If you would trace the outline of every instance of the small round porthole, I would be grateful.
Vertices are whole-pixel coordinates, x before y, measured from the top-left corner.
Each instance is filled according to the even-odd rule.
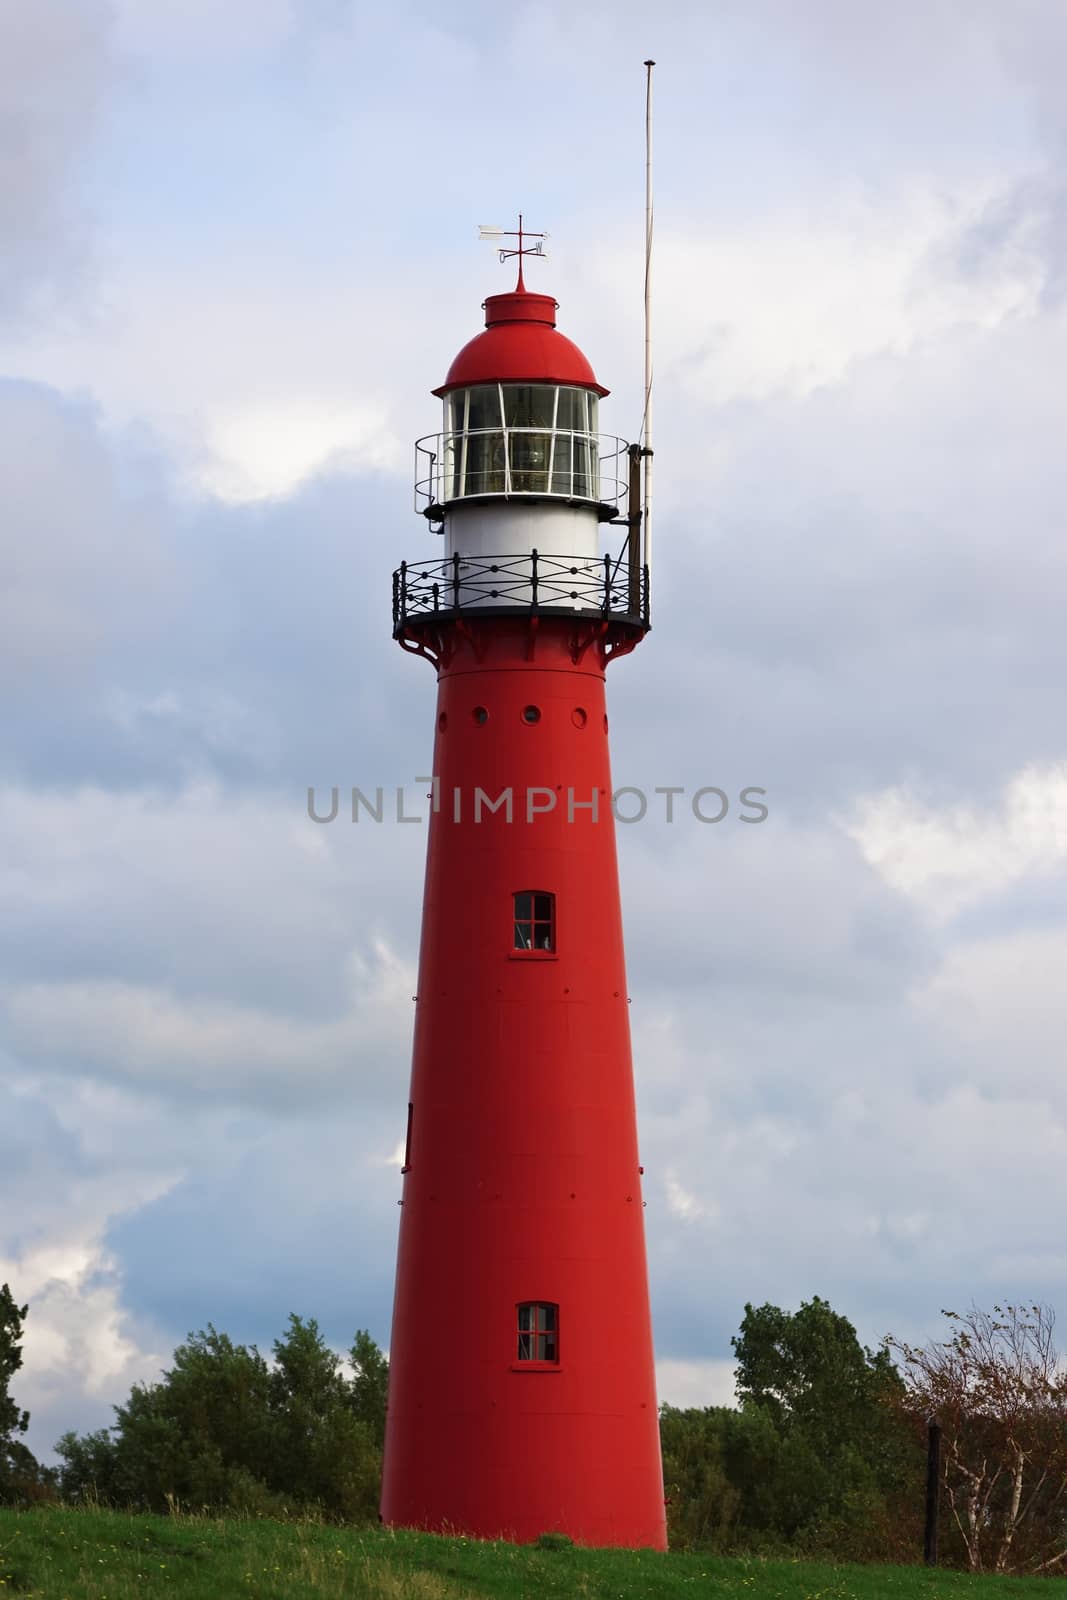
[[[541,717],[541,711],[536,705],[528,705],[523,708],[522,715],[523,721],[529,724],[533,724],[539,721]]]
[[[472,712],[472,717],[475,723],[479,725],[485,724],[488,720],[489,714],[487,709],[482,706],[476,706]]]
[[[448,718],[446,712],[440,712],[438,719],[438,729],[443,732],[447,727]]]
[[[575,726],[580,729],[585,727],[587,723],[587,713],[583,707],[575,707],[572,712],[572,721]]]

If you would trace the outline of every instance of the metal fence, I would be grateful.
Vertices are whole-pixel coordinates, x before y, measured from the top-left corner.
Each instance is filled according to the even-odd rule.
[[[421,564],[403,563],[393,575],[393,632],[400,632],[408,621],[439,615],[502,613],[599,616],[649,626],[648,568],[631,571],[624,552],[599,559],[540,554],[536,549],[518,555],[474,558],[458,555]]]

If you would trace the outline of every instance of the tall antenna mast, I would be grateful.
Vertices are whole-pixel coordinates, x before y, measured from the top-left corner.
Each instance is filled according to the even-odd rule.
[[[654,60],[646,60],[646,176],[645,215],[644,331],[644,408],[642,429],[643,483],[642,524],[645,568],[651,569],[651,494],[653,450],[652,445],[652,387],[653,379],[651,313],[652,249],[653,237],[652,138],[652,70],[655,65]]]

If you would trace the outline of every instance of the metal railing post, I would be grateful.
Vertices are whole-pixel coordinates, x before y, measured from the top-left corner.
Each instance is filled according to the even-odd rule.
[[[538,602],[538,552],[535,546],[531,553],[531,606],[533,610],[536,610]]]
[[[460,591],[459,568],[460,560],[458,551],[453,556],[453,606],[455,610],[460,610]]]

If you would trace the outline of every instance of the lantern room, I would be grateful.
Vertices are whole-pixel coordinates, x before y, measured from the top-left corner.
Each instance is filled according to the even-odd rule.
[[[586,389],[552,384],[505,384],[497,382],[452,390],[444,398],[443,468],[440,485],[443,506],[460,499],[489,495],[537,494],[596,503],[600,501],[599,460],[597,437],[597,394]]]
[[[623,440],[599,432],[599,402],[608,395],[582,351],[556,328],[556,299],[525,290],[520,272],[516,290],[484,300],[485,327],[460,350],[435,394],[442,402],[441,431],[417,440],[415,501],[433,531],[444,539],[436,560],[404,564],[395,578],[394,614],[397,637],[407,638],[422,627],[417,619],[461,612],[541,612],[624,616],[647,628],[647,598],[636,535],[629,539],[637,506],[630,504],[634,468],[632,448]],[[627,538],[609,537],[612,548],[602,548],[600,530],[605,523],[627,528]]]
[[[526,291],[521,282],[514,292],[491,296],[483,304],[487,326],[458,353],[443,384],[433,392],[443,400],[442,432],[417,441],[416,504],[446,538],[446,554],[511,553],[536,546],[596,558],[596,523],[614,518],[626,489],[625,443],[599,434],[598,401],[607,394],[581,350],[556,329],[557,302],[550,296]],[[527,501],[527,513],[518,515],[505,502]],[[542,502],[539,514],[532,515],[531,500]]]

